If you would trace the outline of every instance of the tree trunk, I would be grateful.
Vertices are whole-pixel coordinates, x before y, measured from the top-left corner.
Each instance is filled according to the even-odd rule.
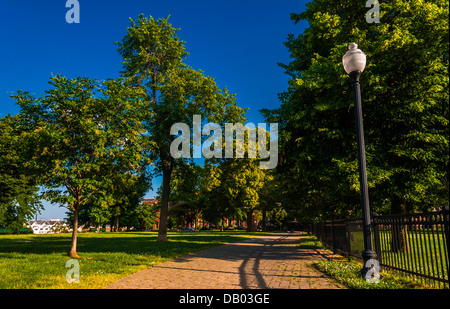
[[[115,232],[119,232],[119,217],[117,214],[115,217]]]
[[[405,252],[409,251],[408,241],[407,236],[407,225],[392,225],[391,252]],[[406,199],[394,196],[391,202],[391,214],[406,214]],[[402,219],[399,218],[398,223],[402,223]]]
[[[168,213],[168,208],[170,196],[170,182],[172,169],[169,160],[163,160],[162,165],[163,163],[163,186],[161,202],[160,217],[159,224],[159,228],[157,242],[166,242],[167,240]]]
[[[79,204],[76,204],[74,208],[74,215],[73,219],[74,219],[73,223],[72,242],[71,248],[67,255],[70,257],[79,258],[79,257],[76,251],[77,249],[77,242],[78,222],[78,216]]]
[[[251,210],[247,212],[247,231],[249,232],[253,231],[253,211]]]
[[[267,216],[267,212],[265,208],[264,208],[262,212],[262,231],[264,231],[265,232],[267,228],[266,227]]]

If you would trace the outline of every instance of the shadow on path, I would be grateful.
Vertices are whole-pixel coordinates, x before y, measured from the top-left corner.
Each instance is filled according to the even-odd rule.
[[[323,274],[310,267],[314,260],[321,260],[325,258],[318,252],[308,249],[300,249],[298,246],[300,234],[272,234],[246,239],[240,242],[223,245],[195,252],[152,267],[120,280],[106,288],[197,288],[201,289],[218,288],[251,289],[292,288],[319,288],[334,285],[328,278],[324,278]]]

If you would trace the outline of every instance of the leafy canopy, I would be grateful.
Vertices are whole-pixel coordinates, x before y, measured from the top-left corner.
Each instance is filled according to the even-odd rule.
[[[342,58],[351,42],[356,42],[367,55],[367,66],[360,78],[361,82],[369,189],[372,210],[386,212],[410,209],[429,209],[448,204],[448,122],[449,118],[448,67],[449,40],[448,23],[449,2],[445,0],[421,1],[406,1],[392,0],[380,2],[380,23],[367,23],[365,17],[367,9],[362,1],[325,1],[317,0],[310,2],[304,12],[290,15],[294,23],[305,19],[310,27],[297,36],[290,34],[285,44],[291,53],[291,63],[281,65],[291,77],[287,91],[280,94],[281,107],[276,110],[263,112],[268,120],[280,124],[280,139],[283,145],[283,162],[279,169],[279,180],[283,182],[285,190],[283,195],[289,204],[303,205],[299,209],[306,217],[315,218],[355,214],[359,212],[359,184],[355,127],[351,81],[342,66]]]

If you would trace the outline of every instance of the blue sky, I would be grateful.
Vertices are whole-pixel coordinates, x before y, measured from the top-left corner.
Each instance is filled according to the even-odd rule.
[[[13,0],[1,0],[0,5],[0,117],[10,114],[17,114],[19,110],[10,95],[20,89],[29,91],[37,96],[47,90],[49,78],[53,75],[61,74],[70,77],[84,76],[98,79],[117,78],[122,66],[122,60],[114,43],[122,39],[129,24],[129,17],[136,19],[140,13],[157,18],[171,16],[169,20],[175,28],[181,28],[178,33],[189,53],[185,63],[213,77],[221,88],[227,87],[231,93],[235,93],[239,107],[250,108],[247,121],[256,123],[265,121],[258,111],[264,107],[271,109],[279,106],[278,94],[287,88],[288,77],[276,63],[289,63],[288,50],[283,44],[289,33],[297,34],[303,32],[306,23],[293,24],[288,14],[304,11],[307,0],[260,0],[256,1],[246,0],[209,1],[201,0],[130,0],[124,1],[102,0],[80,0],[80,23],[67,23],[65,17],[68,10],[65,6],[66,0],[19,1]],[[46,204],[46,209],[38,218],[64,218],[65,209]],[[149,192],[146,197],[154,197],[154,192]],[[158,184],[157,178],[154,185],[156,191]]]

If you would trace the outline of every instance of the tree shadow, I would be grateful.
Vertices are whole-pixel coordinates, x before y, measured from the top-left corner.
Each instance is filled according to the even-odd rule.
[[[157,242],[157,233],[151,232],[147,233],[143,232],[127,232],[123,233],[78,233],[77,250],[80,254],[97,253],[114,253],[158,255],[162,257],[172,257],[177,254],[185,254],[229,242],[245,239],[245,237],[237,235],[233,235],[191,234],[176,234],[169,238],[168,243]],[[26,235],[16,235],[0,236],[0,253],[38,254],[61,253],[66,254],[71,245],[71,234],[68,233],[64,234]]]
[[[254,288],[263,289],[270,288],[266,280],[268,276],[261,268],[261,261],[279,261],[279,262],[291,260],[306,260],[310,259],[311,255],[310,251],[300,250],[296,247],[288,246],[298,243],[298,237],[289,234],[284,236],[276,235],[277,239],[268,239],[264,237],[260,238],[259,237],[247,239],[235,244],[229,244],[211,249],[199,251],[193,254],[180,257],[173,260],[174,263],[180,263],[180,267],[174,266],[169,268],[209,272],[213,275],[223,273],[237,273],[239,276],[239,287],[246,289]],[[239,268],[233,270],[225,269],[195,269],[189,268],[188,264],[181,266],[181,263],[186,263],[198,258],[215,260],[240,262]],[[273,274],[269,276],[281,276]]]

